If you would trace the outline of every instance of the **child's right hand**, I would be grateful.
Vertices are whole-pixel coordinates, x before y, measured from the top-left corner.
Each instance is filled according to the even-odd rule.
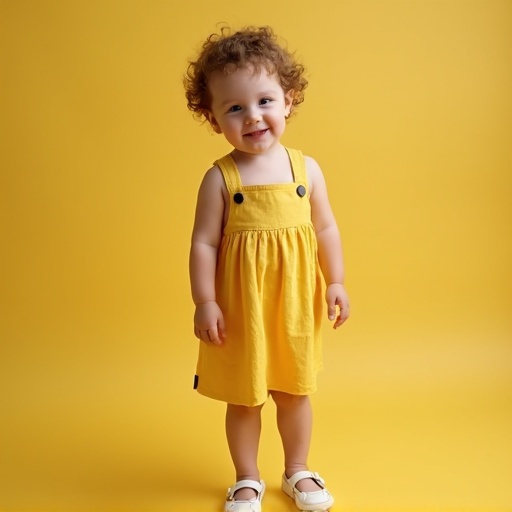
[[[194,330],[195,336],[203,342],[212,343],[216,345],[221,345],[225,337],[225,327],[223,315],[221,310],[216,301],[210,301],[198,304],[197,303],[194,318]]]

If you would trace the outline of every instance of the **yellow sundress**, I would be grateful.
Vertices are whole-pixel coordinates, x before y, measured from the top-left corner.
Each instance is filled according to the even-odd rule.
[[[219,247],[216,280],[217,301],[223,313],[226,326],[226,339],[221,347],[201,342],[194,386],[199,393],[208,397],[234,404],[254,406],[265,402],[271,389],[301,396],[316,391],[316,376],[322,365],[321,344],[321,320],[323,308],[322,278],[318,262],[316,237],[312,223],[304,157],[300,151],[287,148],[294,179],[294,183],[243,186],[234,160],[229,154],[215,162],[221,171],[231,200],[228,218]]]

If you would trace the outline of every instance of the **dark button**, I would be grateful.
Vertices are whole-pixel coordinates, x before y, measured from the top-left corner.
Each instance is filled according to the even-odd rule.
[[[296,190],[297,194],[301,197],[304,197],[306,193],[306,190],[304,186],[303,185],[299,185]]]
[[[233,197],[235,203],[239,204],[243,203],[244,199],[244,198],[243,194],[239,193],[235,193]]]

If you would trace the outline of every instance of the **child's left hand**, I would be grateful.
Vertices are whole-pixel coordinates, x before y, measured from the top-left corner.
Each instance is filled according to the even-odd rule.
[[[333,327],[335,329],[342,325],[347,320],[349,316],[350,309],[348,296],[343,285],[339,283],[332,283],[327,288],[325,297],[327,303],[329,320],[335,321]],[[339,313],[336,317],[337,312],[337,308],[339,308]]]

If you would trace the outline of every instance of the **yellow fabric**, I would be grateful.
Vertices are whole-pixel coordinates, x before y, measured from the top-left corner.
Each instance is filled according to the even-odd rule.
[[[300,151],[287,149],[294,177],[294,183],[251,186],[243,186],[234,161],[229,154],[216,162],[222,173],[231,199],[229,214],[219,249],[216,285],[217,301],[224,315],[226,326],[226,338],[222,347],[201,342],[197,370],[197,391],[203,395],[230,403],[251,406],[265,402],[271,390],[303,395],[316,391],[316,375],[321,366],[321,349],[320,328],[323,306],[322,281],[317,255],[317,243],[311,219],[311,210],[308,193],[302,198],[297,192],[298,185],[308,189],[304,158]],[[237,204],[233,198],[237,194],[243,194],[243,203]]]

